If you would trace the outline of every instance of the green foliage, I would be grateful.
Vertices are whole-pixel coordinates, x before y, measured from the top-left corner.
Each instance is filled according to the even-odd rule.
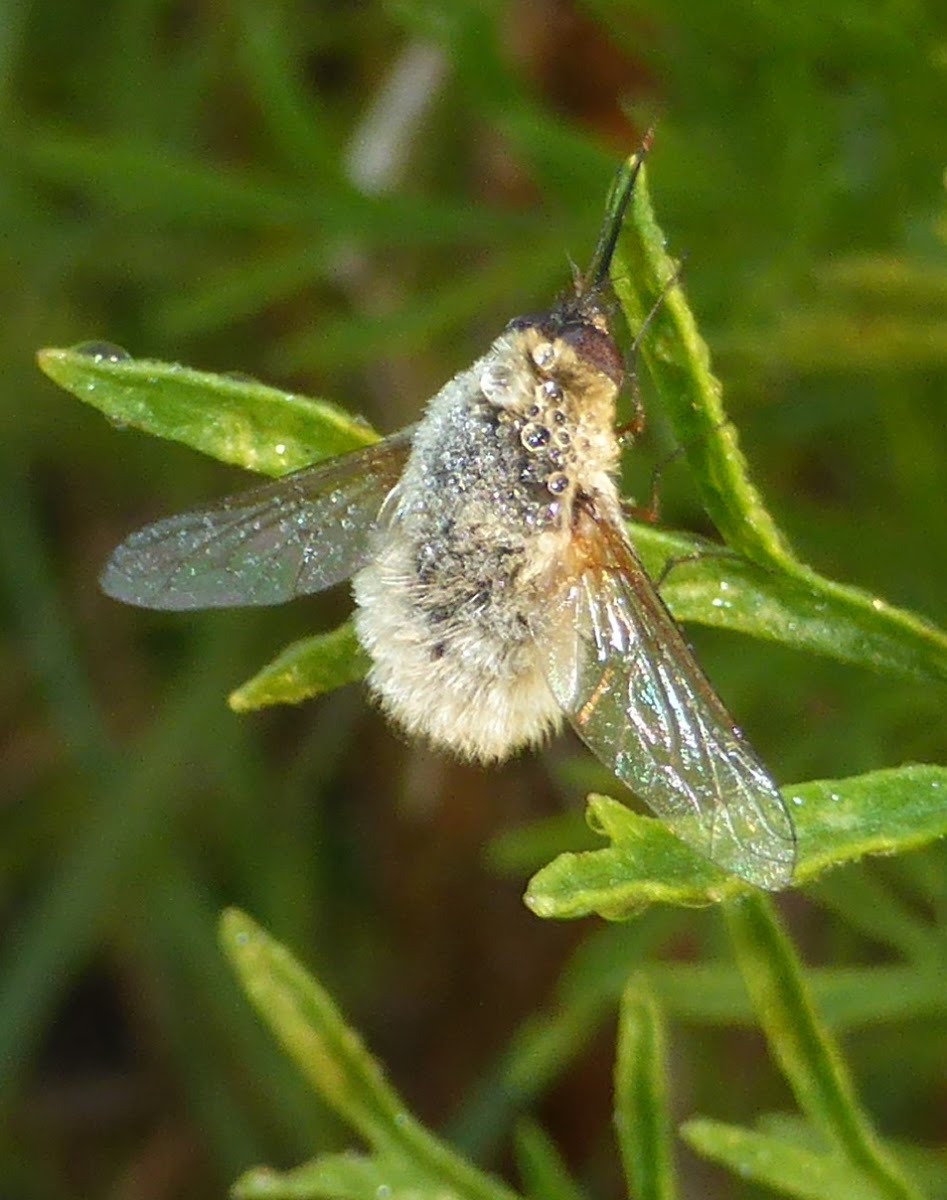
[[[655,902],[700,905],[747,893],[751,886],[699,858],[655,819],[638,815],[609,797],[590,796],[587,817],[590,827],[610,842],[608,849],[562,854],[531,879],[525,901],[539,916],[574,917],[595,913],[612,919],[626,917]],[[795,819],[799,846],[794,882],[800,886],[816,879],[833,866],[857,861],[867,854],[905,852],[947,835],[947,769],[915,766],[876,772],[845,780],[813,781],[784,789],[784,797]]]
[[[750,479],[734,425],[725,419],[720,388],[664,247],[666,239],[654,220],[643,170],[633,196],[627,235],[612,267],[628,321],[640,328],[649,303],[657,305],[643,351],[682,444],[690,448],[692,471],[708,510],[745,558],[703,556],[667,594],[672,611],[698,621],[765,637],[871,668],[934,681],[947,681],[947,633],[860,590],[825,579],[796,560]],[[273,472],[273,446],[289,468],[300,465],[302,453],[314,461],[367,442],[374,436],[334,407],[252,384],[237,383],[158,363],[136,363],[83,349],[42,351],[39,364],[60,383],[119,422],[186,443],[248,468]],[[700,860],[657,822],[637,816],[606,797],[592,797],[588,819],[611,843],[609,850],[563,855],[532,880],[526,901],[537,915],[623,917],[655,901],[695,905],[742,893],[749,886]],[[912,767],[839,781],[815,782],[786,790],[786,801],[798,820],[799,854],[795,882],[806,883],[831,867],[875,853],[910,849],[947,834],[947,771]],[[237,712],[314,697],[360,677],[367,665],[350,625],[295,643],[230,698]],[[653,533],[640,538],[646,558],[674,569],[675,560],[699,555],[695,542]]]
[[[462,1191],[513,1153],[526,1196],[621,1195],[621,1162],[648,1162],[685,1197],[947,1195],[943,1134],[945,848],[932,784],[945,757],[943,633],[916,613],[944,622],[947,215],[943,188],[947,23],[937,6],[592,0],[534,24],[529,6],[449,0],[201,6],[37,2],[8,8],[0,40],[3,386],[0,396],[0,601],[3,618],[4,830],[0,845],[0,1175],[11,1195],[47,1200],[110,1194],[220,1195],[238,1174],[248,1195],[356,1197]],[[214,462],[122,428],[147,429],[227,462],[274,474],[373,438],[354,410],[385,432],[415,420],[425,397],[482,350],[510,316],[546,306],[588,256],[610,172],[658,113],[649,181],[672,255],[686,254],[681,287],[669,293],[641,347],[648,433],[627,464],[629,491],[646,494],[648,467],[680,442],[693,469],[664,472],[662,529],[633,528],[650,571],[706,547],[706,510],[733,551],[675,564],[661,587],[717,686],[779,780],[842,780],[787,788],[804,841],[797,889],[784,899],[785,923],[810,964],[804,972],[765,909],[697,909],[731,887],[607,793],[610,777],[563,743],[496,776],[452,769],[392,740],[352,688],[304,707],[237,717],[227,711],[323,693],[363,671],[337,596],[285,610],[170,618],[120,610],[94,592],[99,562],[131,527],[241,486]],[[224,968],[214,937],[218,910],[234,902],[256,913],[342,997],[436,1137],[414,1121],[392,1155],[348,1152],[321,1071],[316,1091],[260,1025]],[[294,1029],[337,1038],[335,1063],[378,1079],[338,1018],[257,932],[257,975],[302,1004]],[[635,329],[673,268],[641,192],[616,282]],[[36,373],[32,352],[100,335],[150,359],[201,363],[208,371],[64,351],[44,358],[48,373],[104,409],[107,424]],[[540,924],[519,910],[518,893],[532,872],[563,909],[639,914],[632,923]],[[589,1129],[606,1086],[601,1065],[621,1009],[617,1146]],[[608,842],[582,824],[579,799],[590,791]],[[483,880],[479,848],[493,837],[487,861],[518,881]],[[760,1027],[797,1107],[761,1056]],[[271,389],[225,373],[235,368],[275,381]],[[678,1125],[672,1174],[663,1137]]]
[[[372,1155],[327,1155],[285,1173],[262,1167],[248,1172],[234,1188],[241,1200],[349,1197],[447,1196],[480,1200],[515,1200],[516,1193],[477,1170],[415,1120],[317,981],[246,916],[234,910],[223,916],[221,942],[251,1001],[310,1084],[368,1146]],[[696,1151],[799,1200],[822,1197],[918,1200],[920,1196],[874,1133],[859,1103],[838,1050],[816,1012],[795,955],[768,901],[757,895],[727,909],[738,964],[771,1049],[824,1148],[801,1144],[791,1125],[776,1135],[742,1129],[702,1118],[683,1125],[681,1134]],[[663,1017],[644,975],[628,984],[621,1001],[614,1094],[616,1136],[631,1200],[672,1200],[676,1193],[670,1149],[670,1121]],[[582,1195],[545,1133],[532,1123],[521,1126],[516,1144],[528,1196],[580,1200]]]

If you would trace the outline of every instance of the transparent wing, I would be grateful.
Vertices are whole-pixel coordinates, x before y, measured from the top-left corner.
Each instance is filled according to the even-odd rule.
[[[312,466],[199,509],[161,520],[131,535],[114,552],[100,577],[101,588],[109,595],[124,602],[150,608],[179,610],[200,608],[275,604],[329,587],[349,577],[363,565],[369,535],[385,498],[403,471],[414,433],[413,426],[370,447]]]
[[[791,880],[797,846],[791,818],[771,777],[750,748],[699,667],[622,530],[587,517],[577,542],[581,561],[574,583],[562,591],[550,614],[557,637],[537,635],[550,688],[579,735],[609,768],[689,845],[721,867],[764,889],[779,889]]]

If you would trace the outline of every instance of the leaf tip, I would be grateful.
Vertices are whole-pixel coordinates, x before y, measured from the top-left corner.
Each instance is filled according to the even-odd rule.
[[[36,361],[40,370],[50,378],[56,380],[56,368],[64,359],[68,352],[62,349],[54,347],[40,348],[36,353]]]
[[[219,937],[222,948],[232,958],[239,956],[253,943],[259,940],[260,929],[252,919],[239,909],[231,906],[222,912],[219,923]]]
[[[246,685],[242,685],[230,693],[227,698],[227,706],[234,712],[238,714],[242,714],[256,710],[259,706],[253,703],[252,696],[248,694],[248,690]]]

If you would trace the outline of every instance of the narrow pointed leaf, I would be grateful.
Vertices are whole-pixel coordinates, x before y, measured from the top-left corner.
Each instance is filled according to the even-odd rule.
[[[644,979],[632,980],[623,995],[620,1009],[615,1081],[615,1126],[629,1194],[635,1200],[672,1200],[676,1194],[672,1170],[671,1129],[667,1091],[667,1069],[664,1027],[659,1008]]]
[[[379,1154],[409,1163],[411,1169],[465,1200],[516,1200],[516,1194],[476,1168],[419,1124],[407,1109],[353,1029],[348,1026],[326,992],[285,949],[245,915],[230,909],[222,917],[220,934],[223,947],[249,999],[314,1089]]]
[[[346,622],[335,630],[299,640],[290,644],[275,659],[229,696],[228,703],[235,712],[247,712],[278,704],[295,704],[321,695],[363,678],[370,662],[358,641],[352,622]]]
[[[222,461],[273,476],[376,442],[377,437],[368,426],[332,404],[279,391],[253,380],[212,374],[168,363],[122,357],[121,349],[93,344],[72,349],[47,349],[39,352],[38,364],[49,377],[81,400],[100,410],[113,422],[182,443]]]
[[[771,1050],[796,1097],[803,1113],[853,1171],[863,1174],[879,1196],[891,1200],[921,1200],[881,1142],[857,1099],[854,1085],[839,1050],[815,1008],[803,971],[789,940],[778,921],[772,903],[756,894],[726,908],[726,916],[737,961]]]
[[[762,567],[742,557],[718,549],[699,539],[635,524],[630,533],[653,577],[659,577],[667,563],[680,563],[671,569],[660,591],[676,619],[733,630],[846,662],[912,679],[947,682],[947,633],[934,625],[863,590],[829,580],[810,572],[803,574]]]
[[[706,1119],[688,1121],[681,1128],[681,1135],[696,1152],[728,1168],[740,1178],[758,1182],[796,1200],[885,1200],[889,1194],[879,1190],[864,1176],[839,1156],[812,1152],[772,1136]]]
[[[655,221],[647,186],[647,170],[643,170],[638,179],[625,226],[612,266],[612,282],[632,328],[639,330],[656,301],[661,298],[640,349],[693,471],[706,509],[727,543],[761,564],[785,568],[797,565],[793,552],[765,507],[761,495],[750,478],[735,427],[727,421],[722,402],[722,386],[711,370],[709,349],[701,337],[680,282],[663,292],[680,268],[667,252],[665,236]]]

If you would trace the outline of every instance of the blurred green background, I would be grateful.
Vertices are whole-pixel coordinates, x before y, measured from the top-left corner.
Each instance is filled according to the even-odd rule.
[[[577,1172],[604,1196],[620,1187],[607,1127],[613,1030],[603,1003],[638,962],[726,953],[715,914],[657,911],[626,927],[544,925],[519,902],[526,876],[563,839],[579,845],[584,788],[609,782],[567,739],[491,773],[461,767],[397,737],[355,688],[297,709],[237,718],[224,697],[292,638],[337,623],[350,607],[344,590],[278,611],[165,616],[124,609],[98,594],[95,577],[107,550],[141,522],[242,485],[246,478],[173,445],[114,428],[40,376],[32,358],[38,347],[107,338],[137,355],[244,373],[351,406],[386,433],[414,418],[426,396],[479,353],[509,317],[549,304],[591,250],[613,167],[658,120],[649,178],[658,218],[686,265],[684,279],[760,486],[802,556],[819,569],[944,623],[947,466],[947,11],[934,3],[695,0],[691,3],[420,0],[193,4],[37,0],[0,9],[0,275],[4,372],[0,401],[0,579],[3,722],[0,863],[0,1195],[8,1198],[215,1196],[253,1162],[286,1166],[345,1139],[279,1058],[232,983],[213,940],[218,909],[239,903],[320,973],[418,1113],[487,1165],[505,1167],[512,1117],[527,1108],[541,1116]],[[947,754],[943,693],[725,634],[692,631],[702,661],[780,782],[836,776]],[[808,960],[824,969],[894,961],[865,908],[900,905],[928,923],[947,913],[943,846],[899,862],[867,864],[783,905]],[[867,1102],[888,1134],[930,1144],[947,1141],[946,1021],[902,1003],[903,1022],[853,1023],[844,1041]],[[788,1099],[741,1016],[692,1021],[670,992],[675,1111],[739,1119]],[[662,520],[709,533],[681,466],[665,474]],[[639,495],[670,445],[656,411],[628,481]],[[734,1196],[734,1181],[682,1152],[690,1196]],[[532,833],[499,841],[504,832],[548,819]]]

